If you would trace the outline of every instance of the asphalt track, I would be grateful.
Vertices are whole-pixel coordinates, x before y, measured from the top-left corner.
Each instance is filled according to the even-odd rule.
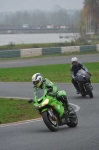
[[[49,131],[47,127],[45,125],[42,120],[27,122],[25,122],[21,124],[12,125],[8,125],[4,126],[0,125],[0,150],[54,150],[99,150],[99,84],[93,84],[94,89],[93,91],[94,97],[95,98],[91,99],[88,97],[81,97],[80,95],[76,95],[76,93],[74,88],[71,84],[59,83],[55,83],[58,85],[59,89],[60,90],[64,89],[67,93],[67,95],[69,103],[73,103],[74,104],[80,106],[80,109],[77,113],[78,117],[78,126],[75,128],[70,128],[66,126],[63,126],[59,128],[58,132],[52,133],[54,132]],[[70,63],[71,56],[65,57],[67,56],[64,56],[60,57],[54,57],[38,58],[27,60],[29,59],[23,60],[18,60],[0,61],[0,68],[25,66],[42,65],[47,64],[45,65],[53,64]],[[31,98],[33,93],[32,83],[8,83],[0,82],[0,97],[20,97]],[[93,55],[87,55],[77,56],[80,61],[83,62],[99,62],[99,54],[95,54]]]
[[[60,90],[65,89],[67,93],[68,100],[69,102],[77,105],[80,106],[80,110],[77,113],[79,122],[77,127],[75,128],[70,128],[66,126],[63,126],[59,128],[58,132],[52,133],[54,132],[49,131],[48,129],[43,122],[43,121],[40,120],[32,122],[28,122],[21,124],[14,125],[8,126],[0,126],[0,150],[51,150],[99,150],[99,84],[93,84],[94,90],[93,89],[94,96],[93,100],[88,97],[83,98],[79,95],[76,95],[74,87],[70,84],[56,83],[58,85],[59,89]],[[31,98],[33,93],[32,90],[32,83],[5,83],[1,82],[0,85],[0,96],[3,97],[22,97]]]
[[[36,58],[28,59],[12,60],[2,61],[4,60],[0,61],[0,68],[8,68],[15,67],[30,66],[31,66],[46,65],[44,64],[48,65],[53,64],[61,64],[70,63],[71,61],[71,57],[72,59],[73,55],[71,56],[59,56],[55,57],[57,56],[47,57]],[[97,53],[98,54],[94,54],[86,55],[88,54],[84,55],[77,55],[79,61],[82,62],[99,62],[99,54]]]

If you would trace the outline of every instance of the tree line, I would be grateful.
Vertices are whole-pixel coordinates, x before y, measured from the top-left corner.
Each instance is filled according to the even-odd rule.
[[[94,29],[94,31],[97,35],[99,28],[99,0],[84,0],[84,5],[82,10],[67,10],[63,8],[59,7],[55,7],[53,11],[45,11],[41,10],[25,11],[20,11],[13,13],[0,13],[0,25],[4,25],[21,26],[21,28],[23,24],[28,24],[31,28],[40,26],[43,27],[49,25],[63,26],[72,27],[79,27],[80,32],[81,34],[85,34],[87,29],[87,26],[91,26],[90,28]]]
[[[87,26],[90,26],[90,29],[94,28],[92,29],[94,29],[94,33],[97,34],[98,34],[99,26],[99,0],[84,0],[84,6],[82,10],[80,15],[79,26],[80,30],[82,34],[86,32],[87,28]]]
[[[72,26],[77,27],[78,25],[78,21],[80,18],[80,10],[74,10],[76,11],[70,10],[69,11],[63,8],[59,8],[61,9],[55,9],[52,11],[32,10],[34,11],[20,11],[13,13],[4,13],[6,14],[1,13],[0,16],[1,20],[0,18],[0,25],[2,24],[9,25],[22,26],[23,24],[27,24],[31,27],[44,26],[50,25],[63,26],[68,26],[68,27]]]

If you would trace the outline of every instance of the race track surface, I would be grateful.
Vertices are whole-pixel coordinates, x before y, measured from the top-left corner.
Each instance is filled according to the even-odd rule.
[[[93,84],[94,89],[93,91],[94,97],[95,98],[91,99],[87,96],[88,97],[82,97],[79,95],[77,95],[75,90],[72,84],[59,83],[55,83],[58,85],[60,91],[64,89],[67,92],[68,102],[77,105],[81,108],[80,109],[77,113],[78,117],[78,126],[75,128],[70,128],[66,126],[63,126],[59,128],[58,132],[53,133],[47,128],[42,120],[27,122],[25,122],[21,124],[19,123],[10,125],[0,125],[0,150],[99,150],[99,84]],[[14,67],[25,66],[29,66],[56,64],[70,63],[71,57],[73,56],[63,56],[61,57],[51,57],[39,58],[29,59],[5,61],[0,61],[0,67],[3,68]],[[0,82],[0,97],[15,97],[32,98],[33,91],[33,87],[32,83],[8,83]],[[95,54],[91,55],[85,55],[77,56],[80,62],[99,62],[99,54]]]
[[[71,58],[75,56],[60,56],[54,57],[56,56],[52,57],[54,56],[50,57],[48,57],[36,58],[28,59],[14,60],[0,61],[0,68],[6,68],[15,67],[30,66],[34,66],[43,65],[47,64],[45,65],[56,64],[60,64],[71,63]],[[88,55],[77,55],[79,61],[82,62],[99,62],[99,54],[92,54]]]
[[[75,128],[70,128],[66,126],[63,126],[59,128],[58,132],[52,133],[54,132],[49,131],[48,129],[42,121],[29,122],[27,123],[8,126],[4,126],[0,125],[0,150],[99,150],[99,84],[93,84],[94,89],[93,91],[94,97],[95,98],[91,99],[88,97],[81,97],[80,95],[76,95],[75,89],[74,88],[72,84],[55,83],[58,85],[59,89],[60,90],[64,89],[67,93],[68,100],[69,102],[77,105],[80,106],[80,110],[77,112],[78,118],[78,126]],[[32,83],[6,83],[0,82],[0,96],[6,97],[22,97],[31,98],[33,93]]]

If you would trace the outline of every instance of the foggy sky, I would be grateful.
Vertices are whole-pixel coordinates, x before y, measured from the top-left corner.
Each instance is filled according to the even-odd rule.
[[[11,12],[15,12],[19,10],[23,11],[24,10],[32,10],[36,9],[47,10],[52,10],[54,6],[58,5],[62,7],[62,8],[69,9],[82,9],[83,7],[83,1],[85,0],[0,0],[0,13],[2,12],[6,12],[10,11]]]

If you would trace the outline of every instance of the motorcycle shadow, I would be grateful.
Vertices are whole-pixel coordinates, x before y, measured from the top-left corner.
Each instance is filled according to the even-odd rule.
[[[78,126],[74,128],[71,128],[66,125],[62,126],[60,126],[57,132],[53,132],[46,128],[42,129],[35,130],[37,131],[35,132],[42,133],[55,133],[53,134],[66,131],[66,133],[70,132],[71,131],[79,129],[78,128]]]
[[[91,100],[89,96],[83,96],[80,95],[72,97],[73,100]]]

